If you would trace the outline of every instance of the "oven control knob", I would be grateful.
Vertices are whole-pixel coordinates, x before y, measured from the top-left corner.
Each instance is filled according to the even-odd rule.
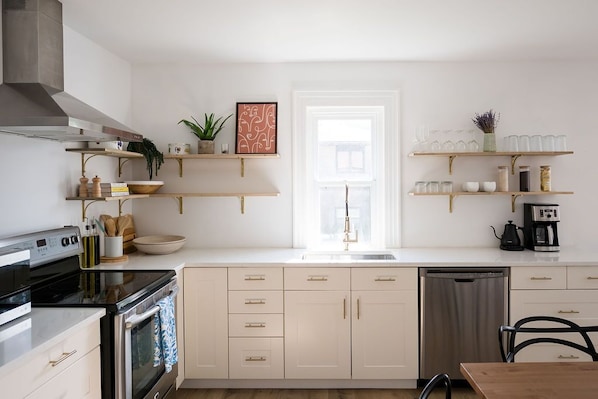
[[[68,237],[63,237],[61,241],[62,246],[65,247],[69,245],[70,244],[69,239]]]
[[[78,236],[76,235],[72,235],[74,236],[71,236],[70,240],[72,244],[74,244],[78,243]]]

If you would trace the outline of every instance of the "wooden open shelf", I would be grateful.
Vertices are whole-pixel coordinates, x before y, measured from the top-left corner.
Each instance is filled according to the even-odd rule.
[[[164,155],[164,159],[176,159],[179,165],[179,176],[183,178],[183,160],[225,160],[236,159],[240,160],[241,168],[241,177],[245,177],[245,159],[272,159],[279,158],[280,154],[175,154]]]

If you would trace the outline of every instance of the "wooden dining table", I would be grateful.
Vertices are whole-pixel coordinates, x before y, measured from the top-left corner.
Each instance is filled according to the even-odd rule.
[[[460,370],[463,375],[480,397],[487,399],[546,399],[559,398],[594,399],[598,398],[598,362],[562,362],[540,363],[461,363]]]

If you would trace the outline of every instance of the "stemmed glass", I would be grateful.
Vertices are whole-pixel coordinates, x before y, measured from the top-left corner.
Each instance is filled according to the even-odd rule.
[[[430,135],[429,128],[425,125],[421,125],[416,128],[416,151],[420,151],[423,152],[427,150],[427,142],[429,138],[429,133]]]
[[[477,152],[480,150],[480,146],[478,142],[476,140],[476,129],[472,129],[468,131],[471,136],[471,140],[467,143],[467,150],[470,152]]]

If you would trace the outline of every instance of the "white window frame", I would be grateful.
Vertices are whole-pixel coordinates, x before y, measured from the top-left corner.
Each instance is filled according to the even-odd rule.
[[[310,166],[314,164],[313,151],[307,151],[312,144],[310,140],[313,135],[305,133],[314,128],[310,124],[307,111],[309,107],[384,107],[383,136],[380,142],[382,157],[375,160],[374,168],[381,168],[379,176],[383,183],[379,191],[383,197],[375,201],[376,207],[372,216],[380,218],[380,230],[372,233],[373,244],[378,235],[384,238],[376,240],[376,249],[400,248],[400,225],[399,221],[400,205],[400,143],[399,120],[399,90],[327,91],[293,91],[293,237],[293,247],[298,248],[308,248],[309,240],[307,236],[311,223],[317,215],[309,213],[315,208],[307,203],[307,199],[314,198],[310,182],[313,176]],[[374,156],[378,153],[374,148]]]

